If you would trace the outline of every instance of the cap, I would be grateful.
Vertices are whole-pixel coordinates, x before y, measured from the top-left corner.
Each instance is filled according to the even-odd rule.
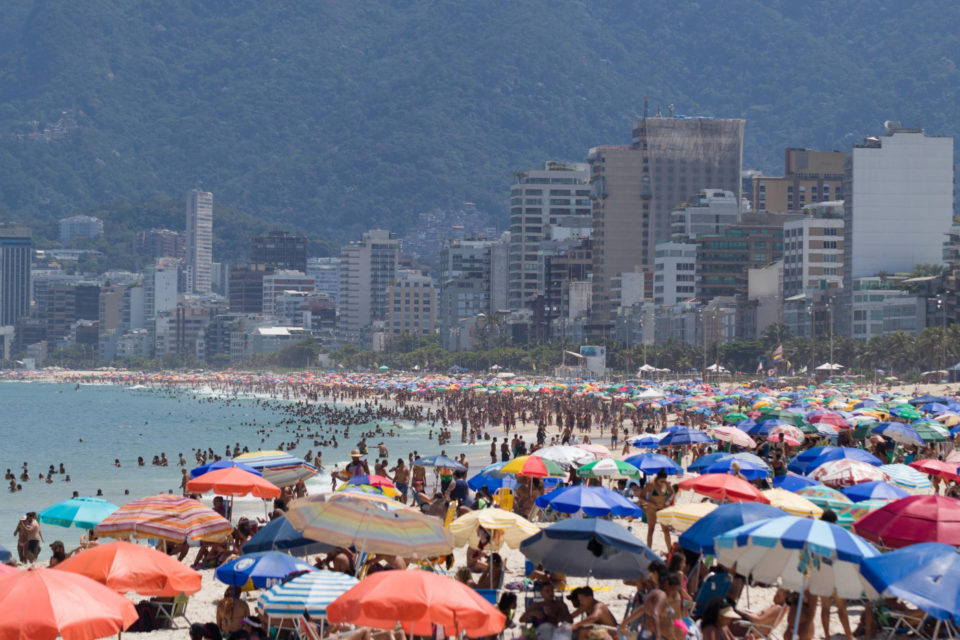
[[[741,619],[741,616],[735,611],[733,607],[729,606],[724,606],[718,613],[718,617],[723,617],[734,620]]]
[[[351,452],[351,457],[360,457],[361,455],[360,451],[357,449],[353,449]]]

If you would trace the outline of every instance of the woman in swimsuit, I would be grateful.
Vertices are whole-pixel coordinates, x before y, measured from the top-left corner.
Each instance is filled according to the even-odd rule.
[[[643,508],[647,524],[647,546],[652,548],[654,531],[657,523],[657,512],[673,504],[675,496],[673,491],[667,482],[667,473],[661,469],[657,474],[653,483],[647,486],[642,496]],[[670,533],[666,526],[661,526],[665,541],[667,551],[672,547]]]

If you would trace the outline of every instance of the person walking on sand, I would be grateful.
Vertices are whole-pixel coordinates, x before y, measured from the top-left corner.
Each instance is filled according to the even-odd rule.
[[[17,526],[14,532],[18,537],[18,552],[21,562],[35,562],[39,555],[43,539],[39,524],[36,520],[36,512],[31,511],[26,513]]]

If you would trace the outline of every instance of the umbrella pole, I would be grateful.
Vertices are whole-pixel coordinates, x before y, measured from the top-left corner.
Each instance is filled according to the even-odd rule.
[[[794,622],[792,638],[798,638],[798,634],[799,622],[802,609],[804,592],[805,592],[806,577],[805,572],[801,584],[801,589],[799,595],[797,606],[797,611]]]

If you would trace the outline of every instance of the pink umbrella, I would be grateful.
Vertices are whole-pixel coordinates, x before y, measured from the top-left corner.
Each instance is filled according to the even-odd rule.
[[[799,446],[801,443],[794,438],[788,435],[784,434],[783,438],[783,442],[789,446]],[[770,434],[766,439],[770,442],[780,442],[780,434]]]
[[[598,458],[607,458],[611,456],[611,453],[608,448],[603,445],[587,443],[573,445],[576,447],[584,450],[594,455]]]
[[[790,425],[778,425],[770,430],[770,435],[775,436],[782,433],[787,437],[799,443],[805,441],[805,435],[798,427]],[[771,441],[777,441],[779,438],[767,438]]]
[[[890,477],[879,468],[860,461],[848,458],[842,458],[827,462],[815,469],[809,476],[825,485],[835,488],[843,488],[870,481],[889,481]]]
[[[729,442],[736,445],[747,448],[753,448],[757,445],[747,433],[736,427],[728,426],[717,426],[708,429],[708,434],[717,440]]]

